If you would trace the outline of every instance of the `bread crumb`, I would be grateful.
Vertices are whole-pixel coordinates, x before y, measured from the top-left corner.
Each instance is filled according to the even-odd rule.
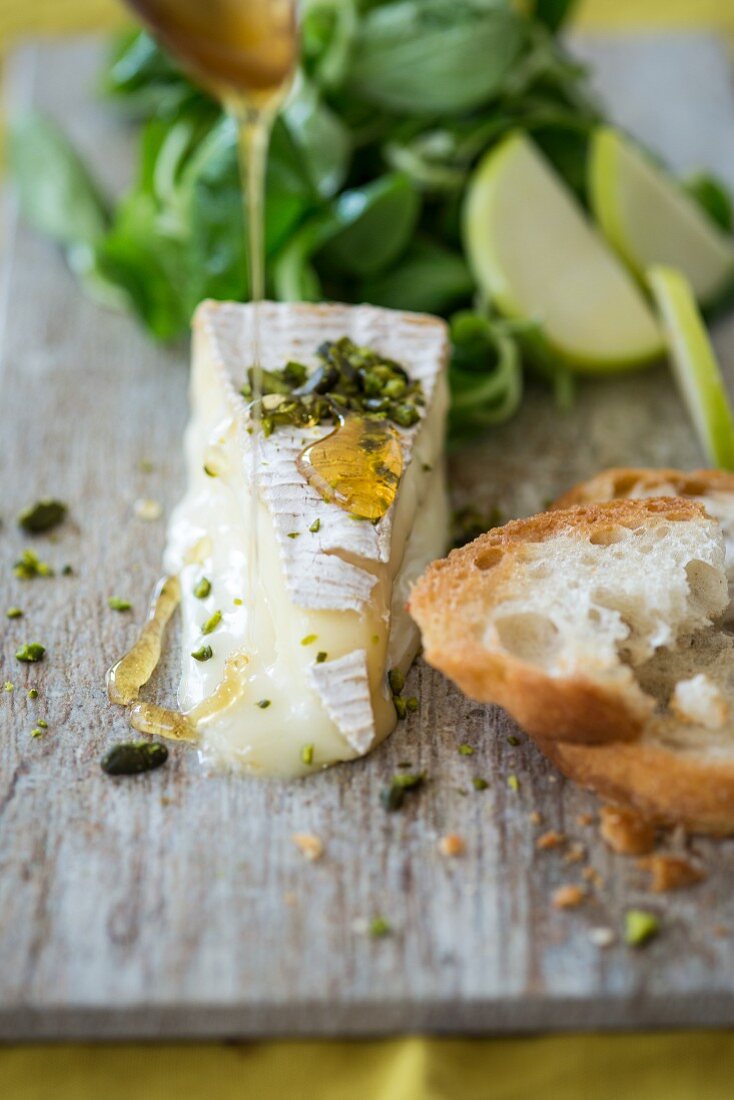
[[[611,946],[615,942],[616,938],[615,932],[610,927],[597,927],[589,929],[588,934],[588,938],[593,945],[601,948],[605,948]]]
[[[323,843],[319,837],[313,834],[295,833],[291,839],[307,861],[315,861],[320,859],[324,852],[324,847]]]
[[[580,827],[587,827],[593,825],[595,821],[595,815],[592,813],[580,813],[575,817],[576,824]]]
[[[529,815],[529,820],[532,825],[536,826],[540,826],[543,822],[543,818],[541,814],[537,811],[532,811]]]
[[[438,840],[438,850],[443,856],[450,857],[456,857],[462,855],[466,849],[465,841],[457,834],[447,834]]]
[[[564,854],[564,862],[571,864],[574,863],[580,862],[586,857],[586,850],[584,846],[578,842],[574,842]]]
[[[566,835],[556,830],[550,830],[537,838],[535,845],[538,850],[545,850],[557,848],[566,843]]]
[[[708,729],[720,729],[727,720],[729,708],[725,696],[716,684],[705,674],[701,673],[686,680],[682,680],[677,683],[669,707],[681,720],[694,724],[702,725]]]
[[[656,829],[654,825],[632,810],[611,806],[603,806],[600,812],[600,835],[607,845],[618,854],[645,855],[654,849],[656,837]]]
[[[651,856],[638,860],[638,867],[650,873],[650,889],[654,892],[660,893],[691,886],[705,879],[706,872],[684,857],[660,854]]]
[[[584,888],[577,884],[566,884],[559,887],[554,891],[553,898],[553,906],[560,909],[574,908],[582,904],[586,897],[586,892]]]
[[[138,498],[133,505],[133,510],[136,517],[142,520],[150,522],[158,520],[162,516],[163,510],[161,503],[155,499],[149,498]]]
[[[600,873],[593,867],[589,865],[584,868],[581,873],[583,878],[595,886],[600,887],[604,885],[604,880]]]

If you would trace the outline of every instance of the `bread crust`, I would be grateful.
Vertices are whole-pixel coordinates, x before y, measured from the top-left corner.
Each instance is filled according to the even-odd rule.
[[[617,467],[608,469],[589,479],[574,486],[551,504],[550,509],[555,510],[619,499],[634,499],[629,496],[632,489],[639,487],[648,492],[672,487],[679,497],[704,497],[711,491],[734,494],[734,473],[712,469],[697,470],[688,472],[670,468]]]
[[[534,664],[499,650],[489,650],[483,638],[483,623],[528,543],[542,542],[562,532],[576,532],[581,539],[608,526],[638,527],[652,517],[684,522],[706,515],[700,503],[681,498],[647,498],[615,501],[548,512],[495,528],[431,566],[412,589],[408,608],[422,630],[425,660],[446,674],[470,697],[502,706],[530,733],[541,740],[558,739],[590,743],[632,741],[640,735],[655,706],[652,698],[644,694],[631,676],[610,676],[607,683],[581,675],[551,676]]]
[[[691,832],[722,836],[734,834],[734,760],[710,760],[646,739],[632,743],[614,742],[606,744],[586,745],[535,738],[538,747],[567,777],[606,798],[633,808],[658,823],[665,825],[681,824]]]

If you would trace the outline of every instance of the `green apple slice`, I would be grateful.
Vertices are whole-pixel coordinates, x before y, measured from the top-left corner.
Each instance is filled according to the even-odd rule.
[[[611,128],[603,127],[595,131],[590,146],[588,170],[589,200],[595,217],[608,241],[641,280],[649,267],[660,264],[681,270],[691,284],[697,299],[704,307],[714,304],[731,286],[734,279],[734,241],[713,223],[679,184],[637,147]]]
[[[682,399],[688,411],[701,446],[710,464],[728,470],[734,469],[734,417],[719,367],[690,283],[682,273],[672,268],[658,266],[649,270],[647,277],[660,312],[675,376]]]
[[[663,355],[663,342],[659,326],[640,289],[588,219],[577,201],[533,142],[523,134],[513,133],[487,153],[470,180],[464,210],[465,249],[479,286],[506,317],[537,320],[545,355],[578,372],[600,373],[643,365]]]

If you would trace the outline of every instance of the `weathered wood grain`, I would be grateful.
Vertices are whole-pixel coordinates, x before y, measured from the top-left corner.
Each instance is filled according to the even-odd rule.
[[[201,775],[194,752],[174,747],[167,767],[133,781],[109,779],[98,768],[103,749],[127,732],[123,716],[106,705],[104,671],[131,638],[158,569],[165,526],[133,518],[132,500],[147,495],[170,507],[181,489],[181,432],[186,416],[186,350],[154,348],[129,320],[102,312],[80,296],[61,259],[22,226],[10,204],[0,380],[0,610],[18,603],[25,618],[2,622],[0,678],[14,681],[14,693],[0,693],[0,1037],[387,1033],[400,1030],[506,1031],[734,1022],[734,843],[696,843],[712,873],[701,887],[661,901],[648,894],[634,863],[609,855],[575,815],[594,810],[595,799],[565,783],[498,710],[472,704],[420,662],[410,678],[422,706],[372,758],[293,784]],[[518,419],[451,461],[456,500],[527,513],[578,478],[617,461],[697,465],[699,457],[665,371],[582,388],[573,411],[561,415],[540,390],[531,392]],[[713,119],[732,132],[734,104],[723,52],[707,38],[594,45],[606,90],[622,95],[630,124],[648,125],[650,87],[656,87],[651,141],[662,134],[681,168],[703,159],[734,177]],[[105,184],[118,187],[131,169],[129,134],[91,95],[99,50],[90,42],[30,46],[15,60],[14,108],[32,103],[58,116],[95,161]],[[19,508],[46,491],[69,501],[73,518],[55,539],[32,543],[54,565],[73,564],[76,576],[20,584],[9,567],[25,543],[13,526]],[[582,909],[561,914],[549,905],[552,888],[581,874],[556,854],[535,852],[531,811],[541,811],[545,828],[563,829],[586,844],[604,883]],[[625,907],[641,904],[664,915],[665,933],[643,952],[592,947],[587,930],[600,925],[620,929]],[[378,793],[404,759],[432,777],[400,814],[385,815]],[[307,865],[289,839],[294,831],[317,833],[327,845],[322,861]],[[43,665],[21,666],[12,658],[17,644],[36,638],[49,648]],[[355,931],[354,922],[378,914],[388,918],[395,932],[376,942]],[[449,862],[436,853],[436,839],[451,830],[466,839],[466,856]],[[734,320],[717,329],[717,341],[734,382]],[[176,664],[168,661],[152,691],[171,698]],[[132,598],[135,615],[119,615],[105,606],[110,593]],[[40,715],[50,724],[42,740],[29,737]],[[488,791],[473,790],[473,776],[489,780]],[[476,747],[473,757],[457,754],[461,741]],[[153,473],[140,472],[141,457],[154,462]],[[25,694],[31,684],[41,693],[34,703]]]

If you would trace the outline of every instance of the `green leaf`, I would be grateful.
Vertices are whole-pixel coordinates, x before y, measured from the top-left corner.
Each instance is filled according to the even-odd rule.
[[[684,188],[696,201],[701,208],[719,228],[731,233],[734,226],[734,220],[731,193],[723,182],[709,173],[701,172],[692,176],[684,182]]]
[[[360,24],[348,78],[349,87],[368,101],[398,112],[417,115],[450,115],[475,108],[498,94],[504,79],[517,60],[525,42],[526,23],[521,15],[499,0],[401,0],[369,10]]]
[[[454,315],[451,321],[453,351],[449,377],[452,399],[450,418],[450,431],[453,438],[461,437],[509,419],[517,410],[522,398],[522,375],[519,349],[510,329],[476,312],[467,311]]]
[[[105,233],[108,218],[106,204],[94,180],[73,147],[54,122],[33,111],[16,118],[10,130],[9,143],[9,159],[12,176],[18,188],[22,213],[33,227],[63,246],[88,245],[97,241]]]
[[[377,305],[404,310],[434,313],[446,313],[460,302],[469,298],[475,290],[475,282],[466,262],[461,254],[430,242],[419,241],[411,245],[396,265],[380,275],[361,284],[359,298]]]
[[[409,178],[401,173],[385,175],[362,187],[342,192],[333,206],[336,230],[323,251],[323,255],[328,264],[344,273],[365,276],[373,274],[387,267],[403,252],[413,233],[420,211],[420,199]]]
[[[325,199],[336,194],[344,182],[348,170],[351,151],[351,138],[348,130],[334,112],[321,100],[315,87],[302,78],[297,83],[295,93],[286,104],[281,116],[296,146],[300,149],[311,181],[316,191]]]
[[[535,18],[544,24],[553,32],[557,32],[570,16],[578,0],[535,0],[533,7],[533,14]]]

